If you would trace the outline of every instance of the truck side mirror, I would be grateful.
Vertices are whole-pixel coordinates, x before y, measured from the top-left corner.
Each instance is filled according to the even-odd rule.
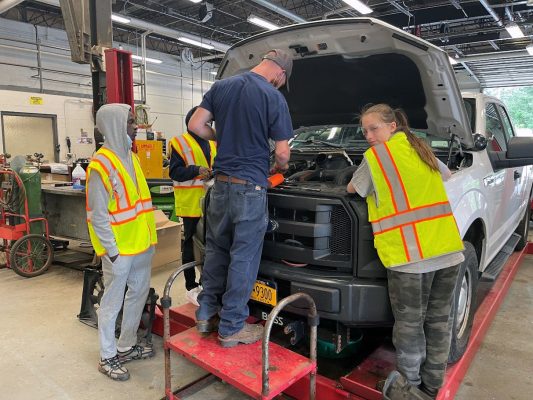
[[[478,133],[477,133],[473,135],[474,145],[474,149],[478,151],[484,150],[487,146],[487,140],[485,136]]]
[[[533,165],[533,137],[512,137],[507,144],[507,151],[489,151],[489,157],[494,169],[509,168],[529,165]]]

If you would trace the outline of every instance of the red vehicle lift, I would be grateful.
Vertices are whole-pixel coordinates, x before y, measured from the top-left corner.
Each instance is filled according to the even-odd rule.
[[[262,375],[260,370],[261,358],[261,347],[258,343],[226,350],[218,345],[215,334],[204,339],[196,333],[194,312],[196,307],[191,304],[170,308],[169,297],[165,300],[165,295],[161,302],[168,317],[164,328],[163,312],[158,307],[153,327],[153,332],[164,337],[164,347],[169,356],[171,350],[176,352],[247,394],[257,399],[270,399],[275,397],[276,393],[283,393],[297,400],[313,399],[313,393],[316,365],[312,356],[310,360],[270,342],[272,360],[270,368],[271,375],[270,386],[272,390],[265,395],[264,370]],[[475,315],[469,343],[466,352],[458,362],[448,368],[444,385],[441,389],[437,400],[453,399],[499,307],[504,299],[524,256],[533,253],[533,244],[529,243],[525,249],[512,255],[478,308]],[[352,371],[337,381],[320,375],[316,375],[316,399],[327,400],[378,400],[382,398],[381,392],[375,389],[377,382],[385,378],[394,368],[395,360],[393,348],[381,345]],[[174,394],[170,388],[170,356],[165,361],[167,391],[165,395],[168,400],[178,400],[188,391],[204,386],[210,374],[179,390],[179,394]],[[271,313],[267,322],[268,334],[266,335],[267,343],[273,320],[282,307],[292,300],[293,295],[283,300]],[[185,265],[173,274],[172,280],[190,265]],[[263,391],[260,390],[263,376]]]

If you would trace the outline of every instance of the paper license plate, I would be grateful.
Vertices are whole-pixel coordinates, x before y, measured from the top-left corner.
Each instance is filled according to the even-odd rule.
[[[277,306],[277,291],[275,283],[261,280],[256,280],[250,298],[255,301],[273,306]]]

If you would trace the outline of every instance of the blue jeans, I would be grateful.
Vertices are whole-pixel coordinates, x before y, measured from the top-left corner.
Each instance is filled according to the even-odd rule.
[[[250,312],[247,305],[257,275],[268,218],[266,189],[250,184],[236,184],[217,181],[210,193],[210,199],[207,214],[206,251],[202,274],[202,283],[203,289],[198,298],[200,306],[196,313],[197,320],[206,320],[218,313],[220,317],[219,334],[225,338],[241,330]]]

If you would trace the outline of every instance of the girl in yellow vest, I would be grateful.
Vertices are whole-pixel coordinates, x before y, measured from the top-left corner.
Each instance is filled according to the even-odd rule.
[[[370,146],[347,188],[349,193],[357,193],[367,200],[369,220],[374,231],[374,244],[381,262],[387,269],[389,295],[395,322],[393,330],[393,343],[396,349],[397,371],[393,371],[384,383],[383,393],[384,399],[435,399],[442,385],[450,347],[452,323],[449,317],[460,263],[464,261],[462,241],[443,184],[443,180],[452,176],[447,167],[436,159],[430,147],[421,139],[410,132],[405,114],[400,110],[394,110],[386,104],[378,104],[365,109],[362,113],[360,122],[363,133]]]

